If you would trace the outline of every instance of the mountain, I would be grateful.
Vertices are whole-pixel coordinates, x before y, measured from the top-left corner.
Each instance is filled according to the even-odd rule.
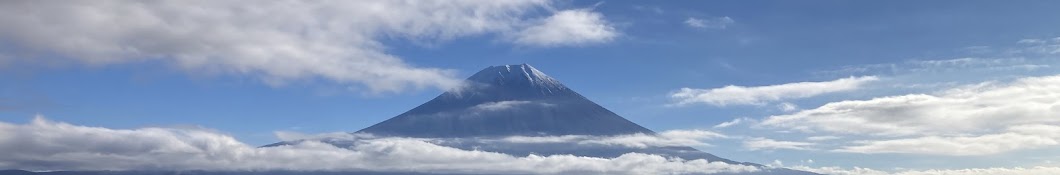
[[[468,150],[477,150],[503,153],[516,156],[569,154],[569,155],[611,158],[633,152],[661,155],[689,160],[696,159],[762,167],[764,171],[743,174],[815,174],[807,172],[778,168],[771,168],[758,164],[732,161],[687,146],[633,147],[618,145],[568,143],[564,142],[518,143],[496,142],[498,138],[514,136],[555,136],[576,135],[600,137],[634,134],[656,135],[656,133],[624,118],[591,101],[562,84],[557,80],[526,64],[514,65],[491,66],[469,77],[464,86],[446,92],[429,101],[406,112],[356,132],[380,136],[430,138],[434,144]],[[319,141],[343,147],[348,147],[358,142],[343,139],[325,138]],[[290,144],[300,141],[290,141],[267,145],[264,147]]]
[[[516,65],[492,66],[480,71],[467,79],[465,86],[446,92],[427,102],[402,114],[359,131],[378,135],[415,137],[450,138],[504,136],[593,135],[613,135],[654,132],[625,119],[580,95],[549,76],[529,65]]]

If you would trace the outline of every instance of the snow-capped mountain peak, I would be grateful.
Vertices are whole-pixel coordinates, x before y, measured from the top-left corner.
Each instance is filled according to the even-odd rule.
[[[627,120],[589,100],[568,88],[555,79],[527,64],[513,65],[491,66],[467,78],[467,86],[446,92],[432,100],[398,116],[359,131],[372,134],[414,137],[472,137],[526,135],[610,135],[640,133],[655,133],[647,129]]]
[[[528,88],[533,88],[534,91],[544,94],[553,94],[571,91],[555,79],[547,75],[533,67],[527,64],[514,65],[492,66],[482,70],[468,78],[469,86],[500,86]]]

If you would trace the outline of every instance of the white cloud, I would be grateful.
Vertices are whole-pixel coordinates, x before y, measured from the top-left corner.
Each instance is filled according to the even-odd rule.
[[[500,140],[503,141],[513,143],[575,143],[581,140],[587,140],[591,138],[591,136],[581,135],[566,135],[562,136],[514,136],[506,137]]]
[[[356,140],[357,144],[344,149],[328,144],[312,141],[301,142],[293,145],[257,148],[238,141],[232,137],[207,131],[163,128],[117,129],[79,126],[48,121],[38,117],[29,124],[17,125],[0,122],[0,169],[59,170],[213,170],[236,171],[277,170],[340,171],[379,171],[504,174],[563,174],[578,173],[601,174],[678,174],[759,171],[753,166],[727,164],[719,161],[711,162],[702,159],[686,160],[639,153],[629,153],[613,158],[582,157],[569,155],[533,156],[518,157],[499,153],[463,150],[436,145],[422,140],[403,138],[373,138]]]
[[[601,14],[584,9],[578,9],[574,10],[566,10],[560,11],[547,18],[542,20],[538,25],[529,27],[515,34],[514,42],[518,44],[533,46],[573,46],[602,43],[611,41],[618,36],[617,30],[609,23],[605,20]]]
[[[963,156],[993,155],[1012,151],[1042,148],[1060,145],[1060,122],[1060,75],[1022,78],[1007,83],[989,82],[963,86],[930,94],[914,94],[874,98],[869,100],[854,100],[828,103],[817,108],[804,110],[791,114],[770,116],[758,124],[764,126],[813,133],[819,132],[871,136],[862,140],[850,142],[833,151],[871,154],[882,153]]]
[[[958,58],[954,59],[934,60],[926,60],[910,61],[906,62],[909,72],[929,72],[952,71],[963,71],[979,69],[986,70],[1029,70],[1027,71],[1050,67],[1050,65],[1042,64],[1035,64],[1028,60],[1021,58],[1006,58],[996,59],[974,58]]]
[[[812,137],[807,137],[806,140],[813,141],[821,141],[832,140],[839,139],[842,137],[834,136],[810,136]]]
[[[994,131],[1017,125],[1028,124],[1060,124],[1060,75],[1054,76],[1023,78],[1007,84],[986,83],[955,88],[936,94],[914,94],[874,98],[869,100],[854,100],[828,103],[818,108],[800,111],[793,114],[772,116],[762,121],[760,125],[811,132],[822,131],[836,133],[890,136],[929,135],[951,135]]]
[[[779,149],[802,150],[812,150],[811,146],[816,144],[807,142],[783,141],[779,141],[771,139],[765,138],[749,138],[743,142],[744,147],[750,150],[774,150]]]
[[[725,29],[729,25],[730,25],[736,22],[729,17],[725,16],[726,17],[715,17],[704,19],[699,18],[691,17],[684,21],[685,24],[691,27],[697,28],[716,29]]]
[[[751,120],[748,118],[737,118],[730,121],[721,123],[714,126],[712,127],[715,128],[724,128],[728,127],[742,123],[746,120]]]
[[[975,155],[987,155],[1016,150],[1039,148],[1047,146],[1051,146],[1060,145],[1060,126],[1046,125],[1022,125],[1011,127],[1007,132],[996,134],[992,134],[977,136],[964,136],[946,137],[932,136],[904,139],[865,141],[861,141],[858,145],[852,146],[848,146],[835,150],[841,152],[868,153],[903,153],[918,154],[964,156]]]
[[[728,138],[728,136],[714,132],[702,130],[671,130],[652,135],[640,133],[614,136],[565,135],[566,136],[510,136],[500,140],[513,143],[565,143],[588,144],[611,145],[621,146],[635,148],[660,147],[683,146],[709,146],[709,143],[703,142],[706,140],[721,138]]]
[[[311,134],[307,134],[298,132],[290,131],[276,131],[273,132],[276,137],[282,141],[312,140],[316,140],[328,138],[336,138],[350,140],[358,139],[362,139],[377,138],[374,135],[365,133],[334,132],[329,133]]]
[[[769,164],[768,165],[768,166],[775,167],[784,167],[783,162],[779,160],[775,159],[774,161]]]
[[[888,172],[876,170],[868,168],[854,167],[852,169],[848,169],[840,167],[820,167],[798,166],[790,166],[786,167],[786,168],[823,174],[836,175],[888,175]]]
[[[824,76],[834,76],[858,74],[895,75],[902,75],[920,78],[931,75],[936,76],[945,76],[943,81],[948,81],[961,80],[968,77],[950,77],[946,76],[965,76],[971,75],[986,76],[981,78],[997,78],[989,76],[1007,76],[1051,68],[1056,63],[1056,59],[1048,57],[1042,57],[1034,54],[1048,54],[1055,49],[1060,48],[1060,44],[1052,45],[1047,44],[1016,48],[1003,49],[1015,56],[1003,58],[985,58],[969,57],[949,59],[929,60],[912,60],[896,63],[845,66],[837,70],[820,71],[815,73]]]
[[[471,107],[471,110],[476,111],[496,111],[508,109],[524,105],[539,104],[546,106],[551,104],[537,103],[529,101],[499,101],[497,102],[489,102],[476,105]]]
[[[693,130],[670,130],[659,133],[659,136],[665,138],[681,140],[701,140],[708,139],[725,138],[729,137],[725,135],[720,133],[709,131],[695,129]]]
[[[1056,54],[1060,53],[1060,37],[1055,38],[1033,39],[1027,39],[1021,40],[1017,43],[1028,45],[1029,46],[1025,48],[1021,48],[1013,49],[1009,50],[1010,53],[1022,53],[1043,54],[1047,55]]]
[[[1025,44],[1042,44],[1046,43],[1046,41],[1041,39],[1024,39],[1020,40],[1016,43]]]
[[[978,168],[956,169],[940,169],[918,170],[910,170],[894,172],[889,172],[867,168],[855,167],[850,169],[839,167],[819,167],[797,166],[790,166],[785,168],[787,168],[824,174],[839,175],[991,175],[1008,174],[1013,175],[1017,174],[1022,175],[1047,175],[1060,174],[1060,167],[1046,167],[1040,166],[1028,168],[1019,167],[1007,168]]]
[[[789,112],[798,110],[799,108],[798,106],[792,103],[786,102],[784,102],[777,105],[779,109],[780,109],[785,112]]]
[[[864,76],[862,77],[853,77],[845,78],[824,82],[801,82],[767,86],[749,87],[731,85],[720,88],[710,89],[701,89],[683,88],[676,92],[671,94],[671,98],[677,100],[677,105],[683,105],[695,103],[704,103],[717,106],[736,105],[761,105],[767,102],[789,99],[804,98],[830,93],[854,90],[860,88],[866,83],[880,80],[876,77],[872,76]]]
[[[365,87],[371,92],[397,92],[405,89],[434,88],[445,89],[460,85],[452,70],[420,67],[406,63],[403,59],[386,52],[385,40],[397,39],[426,44],[441,42],[455,38],[496,33],[500,36],[519,35],[521,40],[511,41],[520,44],[543,45],[564,45],[606,42],[618,34],[600,14],[586,10],[563,10],[544,20],[535,19],[539,11],[548,13],[552,3],[546,0],[486,1],[469,0],[453,1],[396,1],[380,0],[358,1],[278,1],[247,3],[242,1],[209,1],[205,0],[128,2],[107,0],[74,2],[42,1],[0,1],[0,37],[6,45],[0,51],[4,64],[31,63],[82,63],[95,66],[128,63],[161,62],[195,74],[200,72],[251,75],[271,84],[282,84],[294,80],[326,79],[339,83]]]

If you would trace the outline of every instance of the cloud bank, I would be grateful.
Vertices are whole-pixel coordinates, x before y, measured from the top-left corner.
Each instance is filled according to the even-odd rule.
[[[805,98],[830,93],[854,90],[860,88],[867,83],[879,80],[879,78],[872,76],[865,76],[861,77],[852,77],[823,82],[802,82],[774,85],[752,87],[748,87],[731,85],[720,88],[710,89],[704,89],[682,88],[669,96],[677,101],[676,105],[684,105],[698,103],[703,103],[717,106],[736,105],[761,105],[770,102],[788,99]]]
[[[1032,149],[1060,145],[1060,113],[1060,75],[1022,78],[1008,83],[988,82],[955,88],[932,94],[913,94],[875,98],[867,100],[852,100],[828,103],[817,108],[800,111],[792,114],[771,116],[760,122],[761,126],[812,133],[826,133],[869,136],[866,140],[855,141],[834,151],[862,153],[904,153],[960,156],[996,154],[1016,150]]]
[[[397,56],[387,53],[386,40],[407,40],[414,43],[428,44],[444,42],[456,38],[492,34],[511,37],[510,43],[539,46],[568,46],[609,42],[618,32],[608,24],[601,14],[584,9],[551,11],[558,8],[546,0],[485,1],[473,0],[443,1],[285,1],[253,2],[233,0],[210,1],[202,0],[180,1],[84,1],[80,2],[16,0],[0,3],[0,39],[5,46],[0,51],[0,64],[80,63],[95,66],[127,63],[160,62],[191,72],[207,72],[255,76],[271,84],[282,84],[291,80],[324,79],[340,83],[361,86],[372,92],[393,92],[418,88],[451,88],[459,84],[452,70],[420,67],[407,63]],[[539,20],[541,13],[551,16]]]
[[[521,157],[491,152],[464,150],[436,145],[420,139],[402,138],[368,138],[355,140],[358,144],[345,148],[314,141],[307,141],[285,146],[257,148],[238,141],[229,136],[201,130],[158,128],[114,129],[80,126],[50,121],[39,117],[27,124],[19,125],[0,122],[0,169],[57,170],[215,170],[238,171],[277,170],[337,171],[433,172],[440,173],[523,174],[678,174],[759,171],[757,167],[702,160],[686,160],[639,153],[629,153],[613,158],[602,158],[561,155],[544,156],[532,155]],[[702,135],[698,133],[675,133],[675,135]]]
[[[662,147],[691,146],[708,146],[711,144],[704,142],[707,140],[722,138],[728,138],[728,136],[714,132],[702,130],[669,130],[653,135],[640,133],[623,135],[607,136],[574,135],[554,136],[513,136],[500,139],[500,141],[515,143],[562,143],[591,144],[620,146],[635,148]]]

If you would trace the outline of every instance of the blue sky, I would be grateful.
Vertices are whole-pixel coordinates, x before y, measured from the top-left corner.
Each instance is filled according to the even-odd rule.
[[[413,108],[448,89],[451,80],[460,80],[487,66],[529,63],[590,99],[635,122],[656,131],[698,129],[725,134],[732,138],[707,140],[702,150],[735,160],[765,163],[782,162],[784,166],[867,168],[886,171],[1004,167],[1060,166],[1060,145],[1055,143],[986,151],[970,154],[877,148],[839,151],[873,141],[933,138],[951,139],[1023,132],[1012,127],[1034,124],[1056,126],[1058,113],[1055,78],[1060,50],[1060,14],[1055,1],[669,1],[549,1],[502,7],[485,13],[499,13],[479,27],[454,20],[428,21],[398,10],[398,27],[353,12],[349,28],[287,30],[319,24],[287,24],[282,21],[344,16],[302,16],[278,19],[277,23],[232,21],[184,23],[161,17],[175,31],[151,36],[156,23],[124,19],[111,23],[69,17],[76,12],[0,15],[0,54],[0,109],[0,122],[27,123],[38,113],[52,120],[80,125],[124,129],[149,127],[207,128],[231,135],[247,144],[261,145],[276,142],[275,131],[318,133],[358,130]],[[1051,113],[1019,113],[951,114],[942,109],[966,104],[925,105],[939,112],[877,114],[898,126],[936,126],[905,118],[924,118],[935,123],[946,116],[980,129],[920,130],[922,134],[883,135],[830,129],[821,120],[831,117],[866,117],[848,113],[825,116],[802,115],[800,120],[767,122],[771,117],[796,115],[831,103],[862,100],[871,105],[873,99],[917,94],[964,99],[958,92],[986,94],[1027,86],[1046,90],[1009,93],[1015,104],[1038,95],[1040,104],[1053,105]],[[721,98],[726,104],[710,103],[708,99],[677,97],[683,87],[713,96],[735,95],[760,101],[744,104]],[[292,52],[262,51],[278,61],[267,63],[255,62],[257,52],[240,49],[292,50]],[[224,33],[222,29],[198,26],[220,25],[238,29],[280,28],[245,31],[241,34]],[[971,138],[956,143],[1005,147]],[[709,92],[730,85],[747,93]],[[858,79],[845,89],[834,89],[843,78]],[[1000,104],[971,102],[967,105],[1008,109]],[[57,23],[35,23],[20,19],[62,19]],[[821,83],[826,88],[791,85],[800,82]],[[104,24],[129,25],[132,30],[108,28]],[[726,128],[715,125],[737,119],[742,121]],[[205,35],[186,34],[181,26]],[[569,14],[572,20],[559,20],[559,14]],[[812,136],[830,136],[820,140],[806,140]],[[267,43],[292,41],[278,47]],[[194,48],[203,45],[213,46],[213,50]],[[315,59],[332,56],[352,59]],[[978,124],[999,121],[1005,125]],[[71,44],[88,40],[88,45]],[[337,68],[369,71],[331,70]]]

